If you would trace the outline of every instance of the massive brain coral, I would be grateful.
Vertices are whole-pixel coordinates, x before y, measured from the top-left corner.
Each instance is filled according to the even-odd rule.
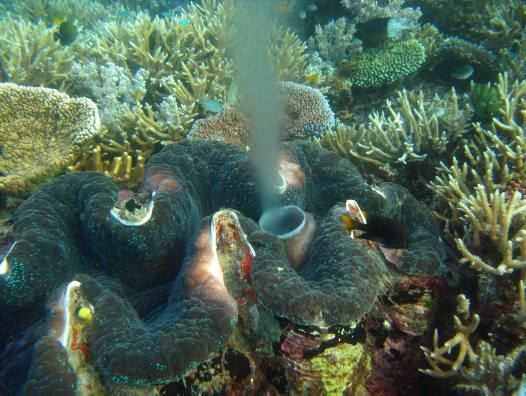
[[[97,107],[89,98],[72,98],[67,95],[53,89],[21,86],[9,83],[0,83],[0,191],[15,194],[26,194],[41,179],[58,173],[74,162],[80,155],[82,144],[99,132],[100,122]]]
[[[255,223],[263,214],[259,198],[258,173],[255,163],[244,149],[227,143],[188,140],[168,147],[152,157],[145,168],[144,187],[151,193],[147,196],[119,190],[111,179],[93,172],[71,174],[59,177],[34,194],[16,210],[12,242],[0,265],[0,297],[2,314],[23,308],[29,311],[47,302],[53,307],[47,329],[35,352],[26,391],[42,392],[50,380],[72,385],[69,389],[78,390],[87,383],[109,389],[116,386],[148,387],[172,382],[219,352],[233,334],[240,310],[251,295],[269,313],[301,325],[317,326],[348,325],[368,312],[395,272],[419,275],[435,275],[441,271],[443,250],[438,230],[429,211],[400,186],[389,184],[370,187],[350,162],[309,142],[293,141],[282,146],[277,189],[283,205],[295,205],[301,208],[283,222],[285,228],[304,221],[310,225],[292,238],[282,238],[288,231],[275,235],[264,231]],[[346,199],[355,200],[364,210],[396,218],[409,226],[414,245],[397,252],[395,261],[373,244],[351,238],[341,230],[341,215],[347,210]],[[51,372],[45,368],[51,364],[56,368]],[[78,351],[89,350],[87,357]],[[59,342],[60,348],[48,340]]]

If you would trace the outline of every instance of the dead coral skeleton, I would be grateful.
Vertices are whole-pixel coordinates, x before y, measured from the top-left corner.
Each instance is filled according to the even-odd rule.
[[[469,307],[471,302],[463,294],[457,295],[457,312],[458,316],[454,315],[456,334],[445,342],[442,346],[439,346],[438,335],[438,330],[435,329],[433,340],[433,350],[420,346],[423,352],[427,361],[432,369],[419,369],[422,373],[430,375],[434,377],[443,378],[457,376],[462,371],[467,370],[466,363],[473,365],[477,363],[479,358],[472,348],[469,337],[476,329],[480,321],[479,315],[475,314],[471,315]],[[456,357],[452,357],[451,353],[454,348],[458,349]]]

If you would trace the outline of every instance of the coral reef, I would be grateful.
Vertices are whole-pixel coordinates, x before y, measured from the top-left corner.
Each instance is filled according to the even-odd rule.
[[[0,190],[13,194],[25,194],[41,180],[59,173],[78,158],[83,147],[87,145],[90,139],[99,133],[100,121],[96,105],[88,98],[72,98],[53,89],[26,87],[3,82],[0,86],[0,144],[2,151],[0,167],[2,174],[0,181]]]
[[[355,58],[343,61],[340,63],[338,71],[341,77],[348,78],[354,87],[365,89],[382,87],[392,85],[399,82],[410,75],[418,71],[420,67],[425,61],[425,48],[416,40],[413,39],[400,41],[388,42],[378,47],[364,49],[362,53]]]
[[[525,81],[510,82],[508,75],[500,75],[497,87],[500,104],[499,113],[493,117],[489,127],[485,127],[478,123],[474,125],[475,133],[474,137],[463,145],[464,163],[454,158],[451,166],[441,165],[441,172],[431,187],[447,201],[452,214],[451,220],[447,224],[455,238],[464,260],[482,270],[501,275],[509,272],[523,261],[522,243],[524,230],[523,214],[524,208],[523,198],[520,193],[504,192],[508,184],[513,181],[521,180],[524,169],[523,154],[525,141],[524,112],[526,89]],[[492,254],[491,264],[486,263],[468,247],[478,249],[483,243],[489,243],[499,255]]]
[[[221,351],[232,334],[241,308],[244,318],[254,316],[247,313],[257,301],[271,312],[297,323],[325,327],[334,323],[348,325],[367,312],[392,276],[386,261],[391,262],[400,271],[416,275],[435,274],[441,270],[443,247],[429,211],[424,210],[403,188],[393,185],[380,186],[378,192],[366,184],[349,162],[308,142],[291,142],[285,146],[281,161],[286,186],[280,190],[282,204],[298,204],[321,219],[313,241],[304,246],[298,240],[296,248],[307,252],[304,265],[300,261],[297,273],[291,270],[290,258],[283,254],[283,243],[271,234],[261,232],[253,221],[261,216],[255,163],[243,149],[226,143],[188,140],[168,147],[150,158],[144,172],[144,186],[151,194],[142,195],[119,189],[111,179],[95,172],[75,173],[59,177],[34,194],[18,208],[15,217],[13,239],[1,265],[0,287],[4,311],[23,307],[32,311],[51,297],[51,292],[65,281],[80,283],[77,295],[83,302],[84,311],[74,310],[77,320],[83,320],[81,339],[74,325],[62,345],[69,357],[74,349],[77,356],[89,354],[83,366],[100,375],[103,388],[126,392],[174,381]],[[344,209],[335,204],[349,196],[359,201],[363,207],[407,222],[416,243],[408,249],[397,253],[396,260],[372,243],[359,241],[342,234],[339,217]],[[44,364],[38,348],[33,365],[31,387],[45,386],[38,379]],[[56,368],[66,376],[75,375],[77,388],[84,377],[72,362]],[[283,283],[267,282],[265,272],[283,277]],[[316,371],[325,358],[310,359],[308,364]],[[327,389],[338,389],[342,384],[326,382]],[[249,218],[230,210],[215,212],[224,207],[235,208]],[[297,291],[295,284],[304,286],[304,291]],[[343,259],[349,266],[334,262]],[[291,293],[300,298],[295,304]],[[327,352],[330,356],[342,346]],[[322,306],[326,299],[334,302]],[[361,346],[350,348],[359,352]],[[282,300],[288,303],[276,306]]]
[[[471,114],[470,108],[462,102],[454,90],[442,97],[436,95],[431,100],[427,99],[423,91],[411,92],[404,91],[397,92],[397,98],[393,100],[387,100],[387,113],[381,112],[375,112],[369,115],[368,123],[356,126],[338,123],[335,130],[328,133],[318,139],[317,143],[340,154],[362,165],[382,170],[388,174],[396,173],[410,162],[437,164],[453,142],[459,141],[468,128]]]
[[[5,18],[0,19],[1,40],[9,45],[0,46],[0,80],[22,85],[37,86],[42,86],[63,89],[71,85],[68,81],[68,73],[74,60],[73,53],[53,39],[54,29],[49,27],[43,22],[32,23],[21,19],[12,14],[8,14]]]
[[[470,301],[463,295],[457,295],[457,314],[454,318],[456,333],[452,338],[444,342],[443,346],[439,347],[438,338],[438,332],[435,328],[433,340],[433,350],[421,346],[421,348],[431,369],[419,369],[423,373],[438,378],[448,378],[454,381],[453,389],[460,392],[475,392],[479,394],[511,394],[517,392],[522,382],[521,375],[521,356],[524,352],[524,346],[517,348],[507,355],[497,354],[495,348],[485,341],[479,341],[474,349],[472,345],[474,336],[470,338],[477,329],[480,321],[479,315],[470,313]],[[456,356],[451,352],[456,350]]]
[[[355,16],[356,21],[362,22],[376,18],[384,17],[399,18],[403,18],[415,22],[419,19],[422,14],[418,8],[412,8],[410,7],[402,8],[405,4],[406,0],[341,0],[342,5],[350,10]]]

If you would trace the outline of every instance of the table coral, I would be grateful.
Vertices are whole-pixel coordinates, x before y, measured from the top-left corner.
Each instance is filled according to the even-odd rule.
[[[77,321],[82,320],[82,338],[90,341],[82,346],[83,365],[92,368],[106,388],[127,393],[174,381],[199,364],[218,354],[234,332],[239,312],[257,303],[274,315],[279,315],[293,322],[324,327],[335,322],[348,325],[368,312],[393,275],[380,250],[374,245],[363,245],[341,232],[340,216],[343,208],[336,204],[350,196],[371,212],[389,214],[409,223],[416,246],[406,252],[410,261],[417,255],[423,264],[418,268],[399,266],[398,271],[420,274],[433,274],[440,270],[442,245],[428,211],[418,209],[412,197],[393,186],[381,186],[378,192],[365,182],[351,163],[309,142],[292,142],[283,147],[281,161],[285,182],[281,197],[282,204],[298,204],[320,219],[317,234],[307,250],[306,263],[295,273],[277,237],[260,231],[252,219],[258,219],[262,213],[255,162],[244,149],[227,143],[189,140],[167,147],[151,158],[145,168],[144,187],[152,193],[145,200],[128,191],[120,191],[111,179],[95,172],[75,173],[59,177],[34,194],[16,211],[13,241],[1,264],[0,287],[2,311],[25,307],[30,313],[52,297],[52,291],[62,283],[72,281],[80,284],[75,295],[83,301],[82,307],[72,309]],[[73,371],[80,385],[79,365],[56,365],[68,379]],[[72,333],[62,345],[68,354],[75,349],[71,339],[79,336],[75,326],[65,328]],[[33,373],[41,373],[46,362],[38,357],[43,345],[34,357]],[[284,283],[265,281],[264,271],[281,276]],[[418,236],[423,233],[436,241],[428,245]],[[36,389],[40,386],[36,378],[30,385]],[[288,301],[277,307],[275,301]]]
[[[55,90],[49,89],[18,86],[14,84],[5,83],[0,85],[0,145],[2,149],[0,160],[0,169],[2,173],[0,180],[0,190],[14,194],[25,194],[42,179],[60,172],[79,157],[82,147],[99,132],[100,122],[96,105],[88,98],[72,98]]]
[[[387,42],[380,46],[366,49],[355,58],[348,59],[341,62],[339,71],[343,78],[348,78],[353,85],[358,88],[378,88],[394,84],[402,80],[412,74],[418,71],[426,59],[425,50],[422,44],[416,40],[412,39],[411,40]]]

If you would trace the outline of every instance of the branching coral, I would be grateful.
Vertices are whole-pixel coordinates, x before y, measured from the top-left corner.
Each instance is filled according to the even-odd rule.
[[[66,0],[21,0],[23,1],[12,2],[11,11],[22,18],[37,23],[41,21],[45,22],[48,26],[53,24],[53,20],[57,18],[77,23],[82,26],[90,26],[94,24],[99,20],[111,15],[124,11],[124,7],[117,2],[113,2],[105,6],[98,1],[84,0],[78,0],[74,2]]]
[[[471,31],[480,36],[488,47],[496,49],[513,46],[524,40],[526,33],[526,7],[523,1],[519,0],[499,0],[492,1],[485,5],[484,11],[472,13],[469,19],[472,25]]]
[[[0,190],[11,193],[24,194],[41,179],[58,173],[80,156],[81,147],[99,132],[100,122],[96,105],[88,98],[71,98],[55,90],[43,88],[24,87],[5,83],[0,85],[0,144],[2,151],[0,158],[0,169],[2,173],[0,180]]]
[[[514,190],[520,188],[526,166],[523,159],[526,148],[526,82],[520,81],[510,82],[507,73],[499,76],[497,87],[500,103],[499,114],[494,116],[489,126],[474,124],[475,135],[463,145],[463,159],[454,158],[451,165],[442,163],[441,173],[430,186],[441,196],[446,199],[451,213],[445,218],[448,231],[455,239],[462,256],[461,261],[468,262],[477,269],[495,275],[503,275],[511,272],[515,269],[520,269],[519,292],[520,313],[523,317],[526,313],[526,304],[524,293],[526,259],[525,224],[526,201],[520,192]],[[493,253],[487,253],[493,247]]]
[[[471,344],[470,336],[475,332],[481,318],[476,314],[471,315],[469,309],[470,301],[463,295],[457,295],[457,313],[454,317],[456,333],[452,338],[448,340],[440,347],[438,343],[438,332],[435,328],[433,343],[433,350],[420,346],[431,369],[419,369],[423,373],[438,378],[453,378],[455,382],[454,389],[464,392],[472,391],[477,394],[492,395],[504,395],[511,394],[518,390],[521,380],[517,366],[521,364],[521,356],[524,352],[524,345],[505,355],[498,355],[496,349],[484,341],[479,341],[475,349]],[[455,357],[450,357],[451,351],[457,347],[458,352]]]
[[[65,88],[68,73],[74,58],[69,50],[54,40],[53,35],[54,31],[43,22],[34,24],[18,18],[11,14],[5,18],[0,20],[0,42],[0,79],[6,81],[18,84],[34,86],[46,86],[56,88]]]
[[[347,18],[343,17],[331,21],[325,26],[316,25],[314,34],[309,40],[309,49],[316,51],[319,56],[332,67],[335,67],[344,59],[355,56],[361,52],[362,48],[358,41],[353,38],[356,30],[354,24],[350,23]]]
[[[122,23],[115,21],[98,23],[95,29],[85,32],[87,44],[78,49],[74,76],[76,80],[82,82],[76,92],[92,98],[104,108],[101,114],[103,122],[109,131],[101,145],[103,161],[111,160],[113,156],[131,155],[135,164],[138,155],[147,158],[157,145],[174,143],[184,137],[196,119],[205,114],[203,103],[212,100],[230,104],[229,88],[236,84],[234,66],[230,49],[235,35],[233,19],[235,14],[234,3],[230,1],[205,0],[200,4],[191,2],[184,10],[161,17],[153,18],[145,13],[139,13],[135,19]],[[306,61],[306,47],[291,30],[276,28],[270,34],[268,51],[278,77],[304,81],[309,70]],[[95,162],[94,159],[78,165],[76,169],[85,169],[84,165]]]
[[[380,17],[388,17],[405,18],[414,22],[418,20],[422,14],[418,8],[402,8],[406,0],[341,0],[342,5],[347,8],[352,12],[356,14],[356,20],[361,22]]]
[[[414,96],[405,91],[398,91],[398,97],[393,101],[387,100],[387,114],[383,112],[375,112],[369,115],[369,122],[358,126],[338,124],[335,131],[328,133],[320,139],[318,143],[354,160],[386,170],[391,169],[397,165],[415,161],[420,162],[429,157],[434,160],[438,160],[439,156],[445,152],[449,142],[459,139],[466,130],[470,115],[469,109],[461,103],[454,90],[442,99],[436,95],[432,101],[426,101],[422,90]]]
[[[433,340],[433,351],[425,347],[421,347],[431,368],[432,369],[419,370],[426,374],[441,378],[445,378],[458,375],[460,370],[464,370],[468,369],[464,366],[467,362],[471,365],[478,363],[478,357],[474,351],[469,338],[471,334],[475,332],[480,320],[477,314],[470,315],[470,301],[462,294],[457,296],[457,310],[458,316],[454,315],[456,334],[448,340],[440,348],[438,340],[438,330],[435,329]],[[455,357],[450,357],[451,350],[458,347],[458,352]]]
[[[497,190],[489,194],[484,186],[480,185],[476,189],[476,193],[467,197],[463,197],[459,203],[460,220],[465,224],[463,239],[457,238],[456,243],[463,256],[460,262],[468,262],[479,270],[488,272],[495,275],[501,275],[510,272],[514,269],[526,270],[526,242],[524,238],[526,231],[523,224],[526,213],[526,202],[519,192],[515,192],[509,200],[505,194]],[[479,257],[469,251],[464,241],[468,242],[470,246],[480,246],[482,235],[486,236],[495,246],[497,250],[502,256],[502,261],[495,266],[485,262]],[[512,226],[520,226],[519,231],[514,231]]]
[[[451,209],[455,215],[459,203],[462,198],[474,193],[476,185],[483,185],[489,195],[498,189],[505,190],[509,181],[521,179],[526,167],[523,156],[526,151],[526,81],[517,80],[512,83],[506,73],[499,75],[499,81],[497,87],[500,105],[498,113],[494,116],[489,126],[485,126],[479,123],[474,124],[475,135],[462,146],[462,158],[454,158],[451,164],[442,163],[440,173],[431,187],[449,203]]]

